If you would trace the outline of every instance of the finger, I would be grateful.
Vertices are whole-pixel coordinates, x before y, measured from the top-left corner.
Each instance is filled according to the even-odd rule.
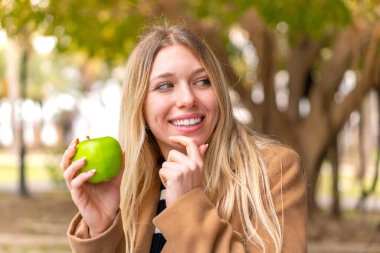
[[[164,171],[167,169],[161,168],[159,171],[159,176],[161,181],[165,188],[167,188],[167,173]]]
[[[164,167],[159,170],[159,174],[161,181],[166,189],[167,187],[168,181],[173,180],[175,180],[176,176],[179,173],[175,173],[175,170],[173,170],[169,168]]]
[[[96,171],[96,169],[94,169],[84,172],[81,173],[72,180],[70,185],[72,189],[77,189],[81,187],[86,181],[95,175]]]
[[[203,161],[199,153],[199,158],[192,158],[176,150],[172,150],[168,152],[168,157],[166,162],[171,163],[178,169],[185,171],[189,169],[190,171],[194,171],[198,169],[202,170],[204,165]]]
[[[167,161],[162,164],[162,168],[167,168],[173,171],[176,171],[176,173],[180,173],[184,175],[188,175],[190,173],[195,172],[202,169],[196,162],[186,157],[187,158],[183,161],[182,162],[178,161]]]
[[[202,159],[203,159],[208,147],[208,144],[203,144],[199,147],[199,151]]]
[[[76,152],[76,146],[79,142],[78,138],[75,138],[71,143],[69,146],[65,151],[63,155],[60,163],[60,167],[62,170],[66,170],[66,169],[71,163],[74,156]]]
[[[86,161],[84,157],[74,162],[64,171],[63,176],[65,180],[67,185],[70,187],[72,179],[74,178],[78,171],[79,170],[85,166]]]
[[[186,163],[186,161],[190,159],[191,161],[191,158],[181,152],[180,152],[177,150],[170,150],[168,154],[167,161],[169,162]]]
[[[167,161],[162,164],[162,168],[168,169],[173,171],[184,172],[188,169],[186,168],[190,168],[190,170],[194,170],[198,167],[197,166],[194,161],[190,160],[188,160],[190,165],[184,163],[174,162],[169,162]]]
[[[77,137],[73,139],[69,145],[69,147],[74,145],[75,147],[77,143],[78,145],[79,139]]]
[[[191,138],[183,136],[170,136],[169,139],[174,142],[181,144],[186,147],[186,151],[188,156],[195,161],[202,161],[202,158],[200,154],[199,149],[197,145]]]

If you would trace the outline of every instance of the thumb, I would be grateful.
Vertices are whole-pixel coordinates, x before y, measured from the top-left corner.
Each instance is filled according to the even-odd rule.
[[[208,147],[208,144],[202,144],[199,148],[200,155],[202,159],[203,159]]]

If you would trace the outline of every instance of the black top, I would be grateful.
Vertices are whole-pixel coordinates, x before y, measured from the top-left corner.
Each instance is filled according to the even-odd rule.
[[[155,231],[153,236],[152,243],[150,253],[160,253],[162,249],[166,242],[166,240],[157,227],[156,226]],[[161,185],[161,189],[160,200],[158,204],[157,213],[158,214],[166,208],[166,204],[165,199],[166,190],[162,184]]]

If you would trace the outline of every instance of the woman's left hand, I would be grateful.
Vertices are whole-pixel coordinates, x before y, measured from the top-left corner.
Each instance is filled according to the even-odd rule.
[[[198,146],[191,138],[183,136],[174,136],[169,137],[171,141],[181,144],[186,147],[186,155],[176,150],[171,150],[168,154],[167,161],[164,162],[159,172],[160,178],[166,189],[166,206],[168,207],[174,203],[181,196],[194,189],[202,186],[203,180],[203,157],[208,146],[207,144],[203,144],[198,147]]]

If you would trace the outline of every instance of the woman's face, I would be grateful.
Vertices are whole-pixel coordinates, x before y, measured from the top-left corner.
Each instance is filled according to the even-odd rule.
[[[150,76],[148,90],[144,105],[144,117],[149,127],[157,141],[162,153],[166,158],[168,153],[171,149],[175,149],[185,152],[184,146],[170,141],[168,137],[179,135],[190,137],[196,144],[200,145],[205,143],[212,133],[215,127],[219,113],[215,94],[205,69],[191,51],[182,46],[175,45],[165,47],[160,50],[155,58]]]

